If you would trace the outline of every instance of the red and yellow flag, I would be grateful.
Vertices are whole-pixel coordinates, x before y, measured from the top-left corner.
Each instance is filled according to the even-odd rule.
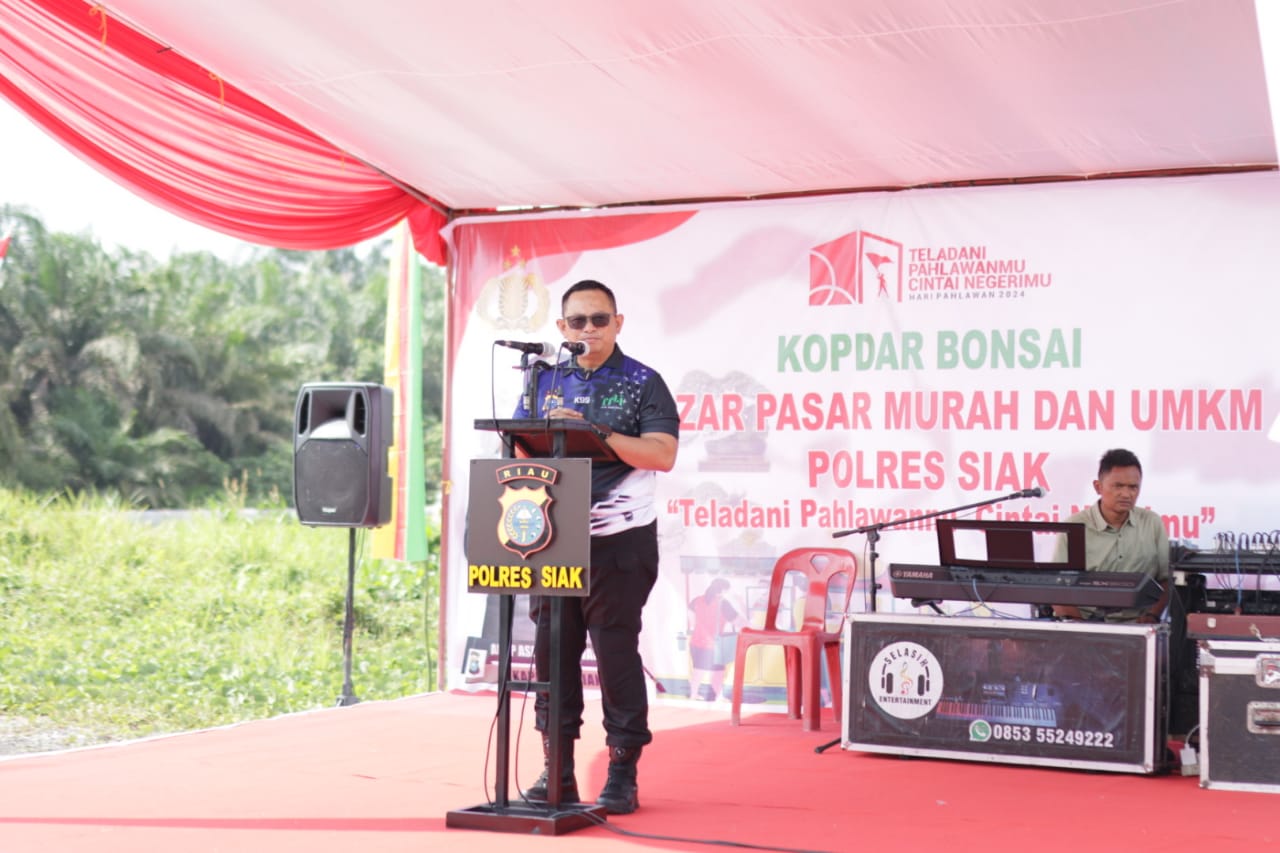
[[[394,444],[388,455],[388,468],[393,480],[392,517],[390,523],[373,531],[373,557],[420,562],[427,558],[424,454],[422,416],[422,344],[421,340],[422,280],[421,263],[412,245],[407,224],[403,221],[394,229],[388,286],[384,384],[394,390]]]

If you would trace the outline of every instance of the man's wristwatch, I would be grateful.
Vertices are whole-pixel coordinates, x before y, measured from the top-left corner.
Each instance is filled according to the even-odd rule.
[[[603,440],[607,440],[613,433],[613,429],[609,426],[605,424],[593,422],[591,425],[593,430],[598,437]]]

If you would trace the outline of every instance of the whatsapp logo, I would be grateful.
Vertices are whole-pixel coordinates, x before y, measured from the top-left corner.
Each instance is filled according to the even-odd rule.
[[[992,733],[991,725],[987,721],[979,719],[972,722],[969,727],[969,740],[977,742],[986,742],[990,740]]]

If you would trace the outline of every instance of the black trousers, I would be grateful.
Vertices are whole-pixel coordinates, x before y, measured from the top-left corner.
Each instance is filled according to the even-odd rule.
[[[562,735],[577,739],[581,729],[584,706],[581,661],[589,635],[597,661],[607,746],[638,747],[651,743],[645,676],[638,646],[643,608],[656,581],[658,570],[657,522],[644,527],[627,530],[614,535],[590,538],[590,596],[562,599],[560,650],[562,685],[552,685],[552,692],[561,709]],[[531,596],[530,615],[536,625],[534,652],[537,679],[544,682],[549,679],[551,610],[549,596]],[[548,722],[548,696],[540,692],[535,701],[535,729],[546,733]]]

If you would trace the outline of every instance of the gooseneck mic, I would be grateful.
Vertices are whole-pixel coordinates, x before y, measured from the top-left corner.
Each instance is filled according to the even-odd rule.
[[[556,346],[548,342],[530,342],[506,340],[497,340],[494,344],[516,350],[522,353],[540,355],[554,355],[556,351]]]
[[[504,340],[497,340],[494,344],[517,350],[523,353],[549,357],[555,356],[559,348],[563,346],[570,354],[580,354],[585,352],[586,346],[579,342],[565,342],[559,345],[548,342],[531,342]]]
[[[1019,498],[1038,498],[1043,496],[1044,492],[1041,487],[1028,488],[1015,493],[1010,497]]]

